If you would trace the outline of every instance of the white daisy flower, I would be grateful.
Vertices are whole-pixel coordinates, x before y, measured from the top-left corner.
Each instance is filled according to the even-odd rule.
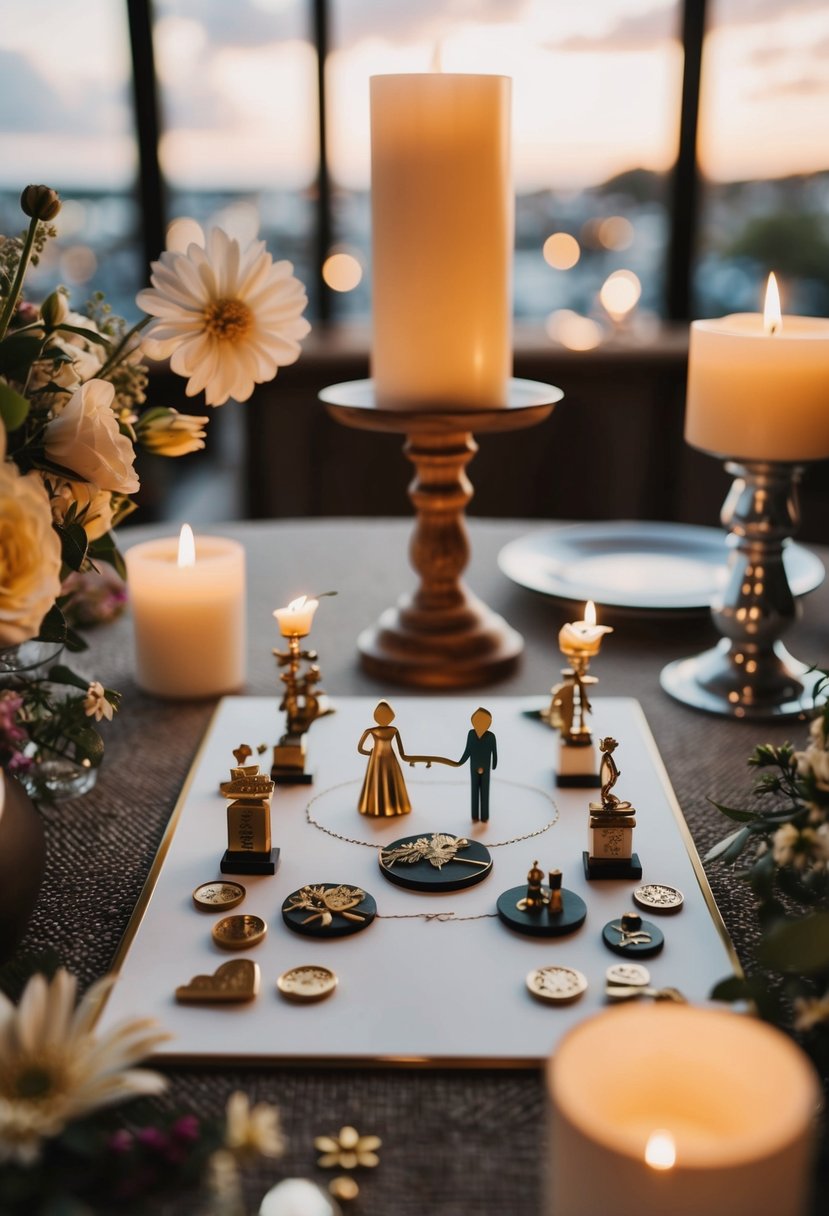
[[[76,978],[61,968],[50,982],[41,973],[30,978],[17,1009],[0,993],[0,1163],[12,1160],[27,1166],[38,1160],[42,1141],[59,1135],[67,1124],[99,1108],[141,1094],[157,1094],[165,1088],[165,1078],[151,1071],[131,1068],[169,1036],[158,1030],[153,1018],[122,1023],[97,1040],[92,1031],[99,1003],[114,981],[114,976],[95,983],[75,1010]]]
[[[293,265],[285,260],[275,263],[260,240],[243,247],[219,228],[212,228],[201,245],[193,240],[184,252],[166,250],[152,266],[151,287],[138,293],[137,304],[153,317],[141,346],[150,358],[169,358],[173,372],[188,378],[186,393],[190,397],[204,391],[207,405],[222,405],[231,397],[243,402],[251,396],[255,385],[273,379],[279,367],[294,363],[300,355],[299,341],[310,331],[310,325],[301,315],[308,302],[304,287],[292,274]]]
[[[236,1153],[243,1155],[254,1154],[269,1158],[279,1158],[284,1151],[285,1144],[278,1109],[268,1103],[260,1103],[252,1108],[245,1093],[236,1090],[228,1099],[226,1111],[225,1146]]]

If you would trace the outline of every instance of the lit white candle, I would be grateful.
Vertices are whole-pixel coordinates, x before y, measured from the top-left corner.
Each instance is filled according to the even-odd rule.
[[[318,600],[302,596],[289,603],[286,608],[275,610],[273,614],[283,637],[306,637],[310,632],[313,618],[318,606]]]
[[[809,1061],[787,1036],[756,1019],[735,1013],[677,1005],[657,1004],[613,1009],[581,1023],[562,1039],[547,1071],[552,1117],[550,1131],[551,1170],[547,1212],[552,1216],[591,1216],[605,1212],[618,1216],[641,1216],[646,1211],[676,1216],[755,1216],[761,1212],[784,1216],[806,1216],[819,1100],[819,1082]]]
[[[136,642],[136,680],[142,688],[158,696],[172,698],[205,697],[239,690],[245,680],[245,578],[244,549],[237,542],[224,538],[199,536],[195,543],[189,525],[185,525],[178,540],[172,537],[134,545],[125,555]]]
[[[613,632],[613,628],[597,624],[596,610],[593,601],[587,601],[583,620],[567,623],[559,631],[559,645],[562,653],[569,657],[582,656],[593,657],[599,652],[602,638],[606,633]]]
[[[775,279],[770,275],[764,314],[736,314],[713,320],[701,320],[691,323],[689,355],[685,437],[690,445],[722,457],[796,462],[829,457],[829,319],[781,315]]]
[[[436,73],[377,76],[371,78],[373,321],[372,371],[379,403],[386,407],[411,408],[505,406],[511,371],[511,272],[513,241],[513,203],[510,162],[510,81],[509,77]]]

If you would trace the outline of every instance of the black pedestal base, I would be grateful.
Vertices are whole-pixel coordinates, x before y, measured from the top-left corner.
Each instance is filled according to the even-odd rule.
[[[629,859],[618,860],[612,859],[599,859],[591,858],[588,851],[582,853],[585,876],[588,880],[605,879],[638,879],[642,877],[642,867],[638,854],[633,853]]]
[[[301,770],[281,767],[273,765],[270,771],[271,779],[278,785],[309,785],[313,783],[314,777],[313,772],[308,772]]]
[[[220,869],[223,874],[261,875],[273,875],[278,865],[280,848],[272,848],[268,854],[253,854],[245,852],[226,850],[220,863]]]
[[[505,891],[499,896],[496,906],[498,915],[502,922],[522,934],[540,937],[551,937],[564,936],[577,930],[585,921],[587,910],[585,902],[575,893],[565,889],[561,889],[562,909],[557,913],[551,913],[547,907],[535,910],[520,910],[516,905],[526,894],[528,888],[525,884]]]
[[[582,774],[562,775],[556,774],[556,783],[559,788],[601,788],[601,783],[597,774]]]

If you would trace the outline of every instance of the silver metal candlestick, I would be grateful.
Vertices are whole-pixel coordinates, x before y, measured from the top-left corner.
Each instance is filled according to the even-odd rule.
[[[788,582],[783,560],[784,546],[799,524],[797,489],[803,467],[797,464],[760,461],[728,461],[724,467],[736,477],[722,509],[721,521],[729,530],[728,545],[732,548],[724,591],[712,602],[712,619],[723,637],[716,647],[695,657],[672,662],[661,672],[661,685],[673,698],[700,710],[745,720],[797,717],[810,707],[813,688],[819,676],[789,654],[779,639],[796,619],[799,611]]]

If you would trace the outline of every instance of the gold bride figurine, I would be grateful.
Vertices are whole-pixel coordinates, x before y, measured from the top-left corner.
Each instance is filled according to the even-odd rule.
[[[411,807],[402,771],[393,747],[395,739],[401,760],[413,763],[416,758],[407,756],[398,730],[393,724],[395,712],[387,701],[381,699],[374,711],[374,720],[377,726],[367,728],[362,734],[357,747],[358,752],[369,757],[365,778],[359,796],[358,809],[361,814],[376,817],[388,817],[410,813]],[[363,746],[370,735],[373,741],[372,749],[368,749]]]

